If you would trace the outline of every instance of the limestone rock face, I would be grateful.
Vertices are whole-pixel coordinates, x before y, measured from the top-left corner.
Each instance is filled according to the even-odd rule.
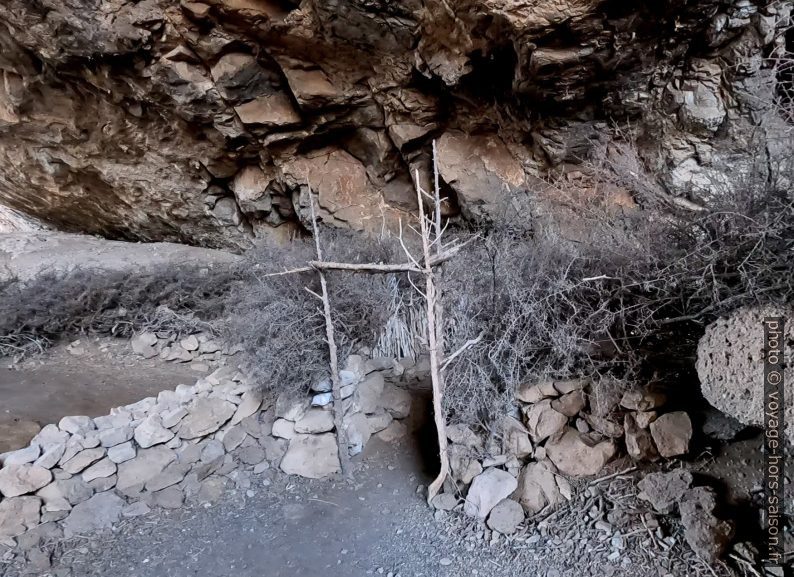
[[[578,164],[597,145],[609,140],[612,121],[630,121],[651,143],[639,152],[667,192],[707,202],[709,181],[755,162],[769,168],[791,148],[784,143],[751,151],[758,122],[768,122],[764,107],[775,87],[760,57],[781,41],[786,5],[767,0],[738,7],[710,0],[649,6],[587,1],[528,2],[483,0],[396,0],[392,2],[174,2],[166,0],[98,0],[87,3],[7,1],[0,17],[0,216],[0,223],[27,222],[125,240],[172,241],[215,247],[245,246],[260,236],[288,237],[304,221],[308,183],[319,193],[320,215],[327,224],[359,230],[378,230],[417,208],[411,180],[416,170],[427,185],[431,139],[435,138],[447,212],[469,219],[498,218],[507,211],[522,213],[520,203],[549,170]]]

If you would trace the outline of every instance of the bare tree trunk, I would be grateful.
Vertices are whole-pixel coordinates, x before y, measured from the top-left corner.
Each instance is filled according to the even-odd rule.
[[[341,471],[344,476],[348,476],[350,472],[346,433],[343,426],[344,416],[342,406],[341,387],[338,364],[338,356],[331,313],[331,308],[325,275],[321,269],[317,269],[321,286],[321,295],[325,320],[326,335],[329,351],[329,358],[332,386],[332,392],[334,400],[334,423],[336,430],[337,442]],[[309,186],[309,199],[313,233],[315,240],[317,259],[318,263],[323,261],[319,231],[316,218],[311,188]]]
[[[443,374],[441,368],[444,352],[442,325],[442,308],[439,297],[432,263],[431,230],[424,211],[424,201],[417,173],[417,193],[420,215],[420,227],[424,260],[424,273],[426,282],[425,295],[428,323],[427,327],[433,397],[433,409],[439,449],[440,470],[438,475],[428,488],[428,504],[438,494],[447,476],[449,467],[445,418],[442,404],[444,387]],[[435,235],[434,241],[438,255],[442,249],[442,233],[438,174],[435,159],[435,142],[434,144],[434,219]]]

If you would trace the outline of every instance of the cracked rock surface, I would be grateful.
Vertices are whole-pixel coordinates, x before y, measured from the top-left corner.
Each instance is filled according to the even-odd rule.
[[[242,247],[259,237],[286,238],[305,222],[307,181],[319,195],[320,215],[326,224],[359,230],[382,230],[416,208],[411,178],[416,170],[427,180],[431,139],[436,138],[447,213],[467,219],[499,218],[509,195],[512,210],[530,219],[524,199],[539,190],[541,179],[552,169],[579,172],[582,159],[611,139],[613,122],[636,126],[640,160],[654,173],[653,185],[687,202],[708,203],[711,182],[738,183],[737,175],[758,171],[771,178],[780,162],[792,162],[768,109],[775,86],[761,56],[780,48],[788,5],[770,0],[729,5],[710,0],[633,6],[596,0],[543,2],[475,0],[400,0],[396,2],[235,0],[94,0],[82,3],[7,1],[0,17],[0,201],[7,221],[15,210],[59,229],[141,241],[174,241],[213,247]]]

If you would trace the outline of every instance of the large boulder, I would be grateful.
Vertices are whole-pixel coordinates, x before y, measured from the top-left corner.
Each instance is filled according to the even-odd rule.
[[[789,349],[794,341],[794,307],[767,306],[761,307],[741,308],[709,325],[698,344],[696,365],[703,395],[712,406],[746,425],[760,426],[764,424],[764,389],[763,370],[764,330],[763,319],[767,317],[782,317],[786,318],[784,342]],[[786,434],[790,442],[794,442],[794,395],[787,393],[784,397],[785,405],[783,409],[786,426]],[[794,363],[788,362],[783,377],[787,388],[794,382]]]

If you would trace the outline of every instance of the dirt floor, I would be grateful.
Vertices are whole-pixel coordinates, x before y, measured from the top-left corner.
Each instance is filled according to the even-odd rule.
[[[41,426],[59,421],[63,416],[72,415],[97,416],[107,414],[111,408],[137,401],[166,389],[174,389],[179,383],[192,384],[201,375],[185,364],[163,362],[158,358],[146,360],[131,352],[128,339],[84,338],[77,341],[57,345],[42,355],[35,356],[21,363],[15,363],[10,358],[0,358],[0,453],[26,446]]]
[[[512,537],[501,536],[461,514],[435,511],[426,505],[421,493],[435,471],[420,410],[413,410],[417,432],[396,446],[373,439],[359,458],[353,480],[305,480],[272,470],[250,477],[250,483],[233,483],[211,503],[193,504],[177,510],[156,509],[143,517],[125,520],[102,534],[40,544],[47,561],[39,567],[0,548],[0,576],[112,577],[364,577],[485,576],[518,577],[611,576],[654,577],[750,575],[734,562],[709,568],[692,554],[675,517],[658,516],[665,542],[640,529],[607,534],[595,527],[594,505],[600,518],[618,508],[634,515],[645,506],[637,498],[636,482],[645,470],[658,470],[659,464],[631,470],[636,465],[626,458],[613,462],[603,475],[617,474],[604,481],[576,481],[573,501],[549,516],[531,521]],[[91,340],[58,346],[45,354],[9,368],[8,362],[0,366],[0,395],[3,419],[46,424],[68,414],[104,415],[111,407],[135,401],[181,383],[192,383],[201,375],[186,365],[142,359],[132,354],[127,341]],[[664,463],[665,469],[684,465],[695,473],[699,482],[717,486],[739,526],[739,540],[751,540],[757,535],[762,452],[760,437],[751,433],[731,444],[701,443],[687,461]],[[6,447],[24,445],[34,433],[18,425],[0,432]]]
[[[459,513],[437,513],[426,505],[421,491],[431,478],[424,466],[418,442],[408,440],[397,447],[373,440],[366,448],[352,482],[325,480],[312,481],[283,475],[273,469],[253,478],[250,489],[228,490],[218,502],[170,511],[164,510],[118,524],[112,532],[54,544],[53,566],[45,571],[13,562],[0,567],[1,576],[52,575],[59,577],[373,577],[460,577],[577,576],[676,577],[686,575],[731,575],[724,567],[710,569],[688,554],[679,527],[670,530],[675,546],[666,553],[645,550],[641,535],[625,536],[619,556],[609,561],[610,539],[580,523],[585,499],[558,515],[559,521],[540,532],[536,526],[526,528],[513,538],[498,537]]]

